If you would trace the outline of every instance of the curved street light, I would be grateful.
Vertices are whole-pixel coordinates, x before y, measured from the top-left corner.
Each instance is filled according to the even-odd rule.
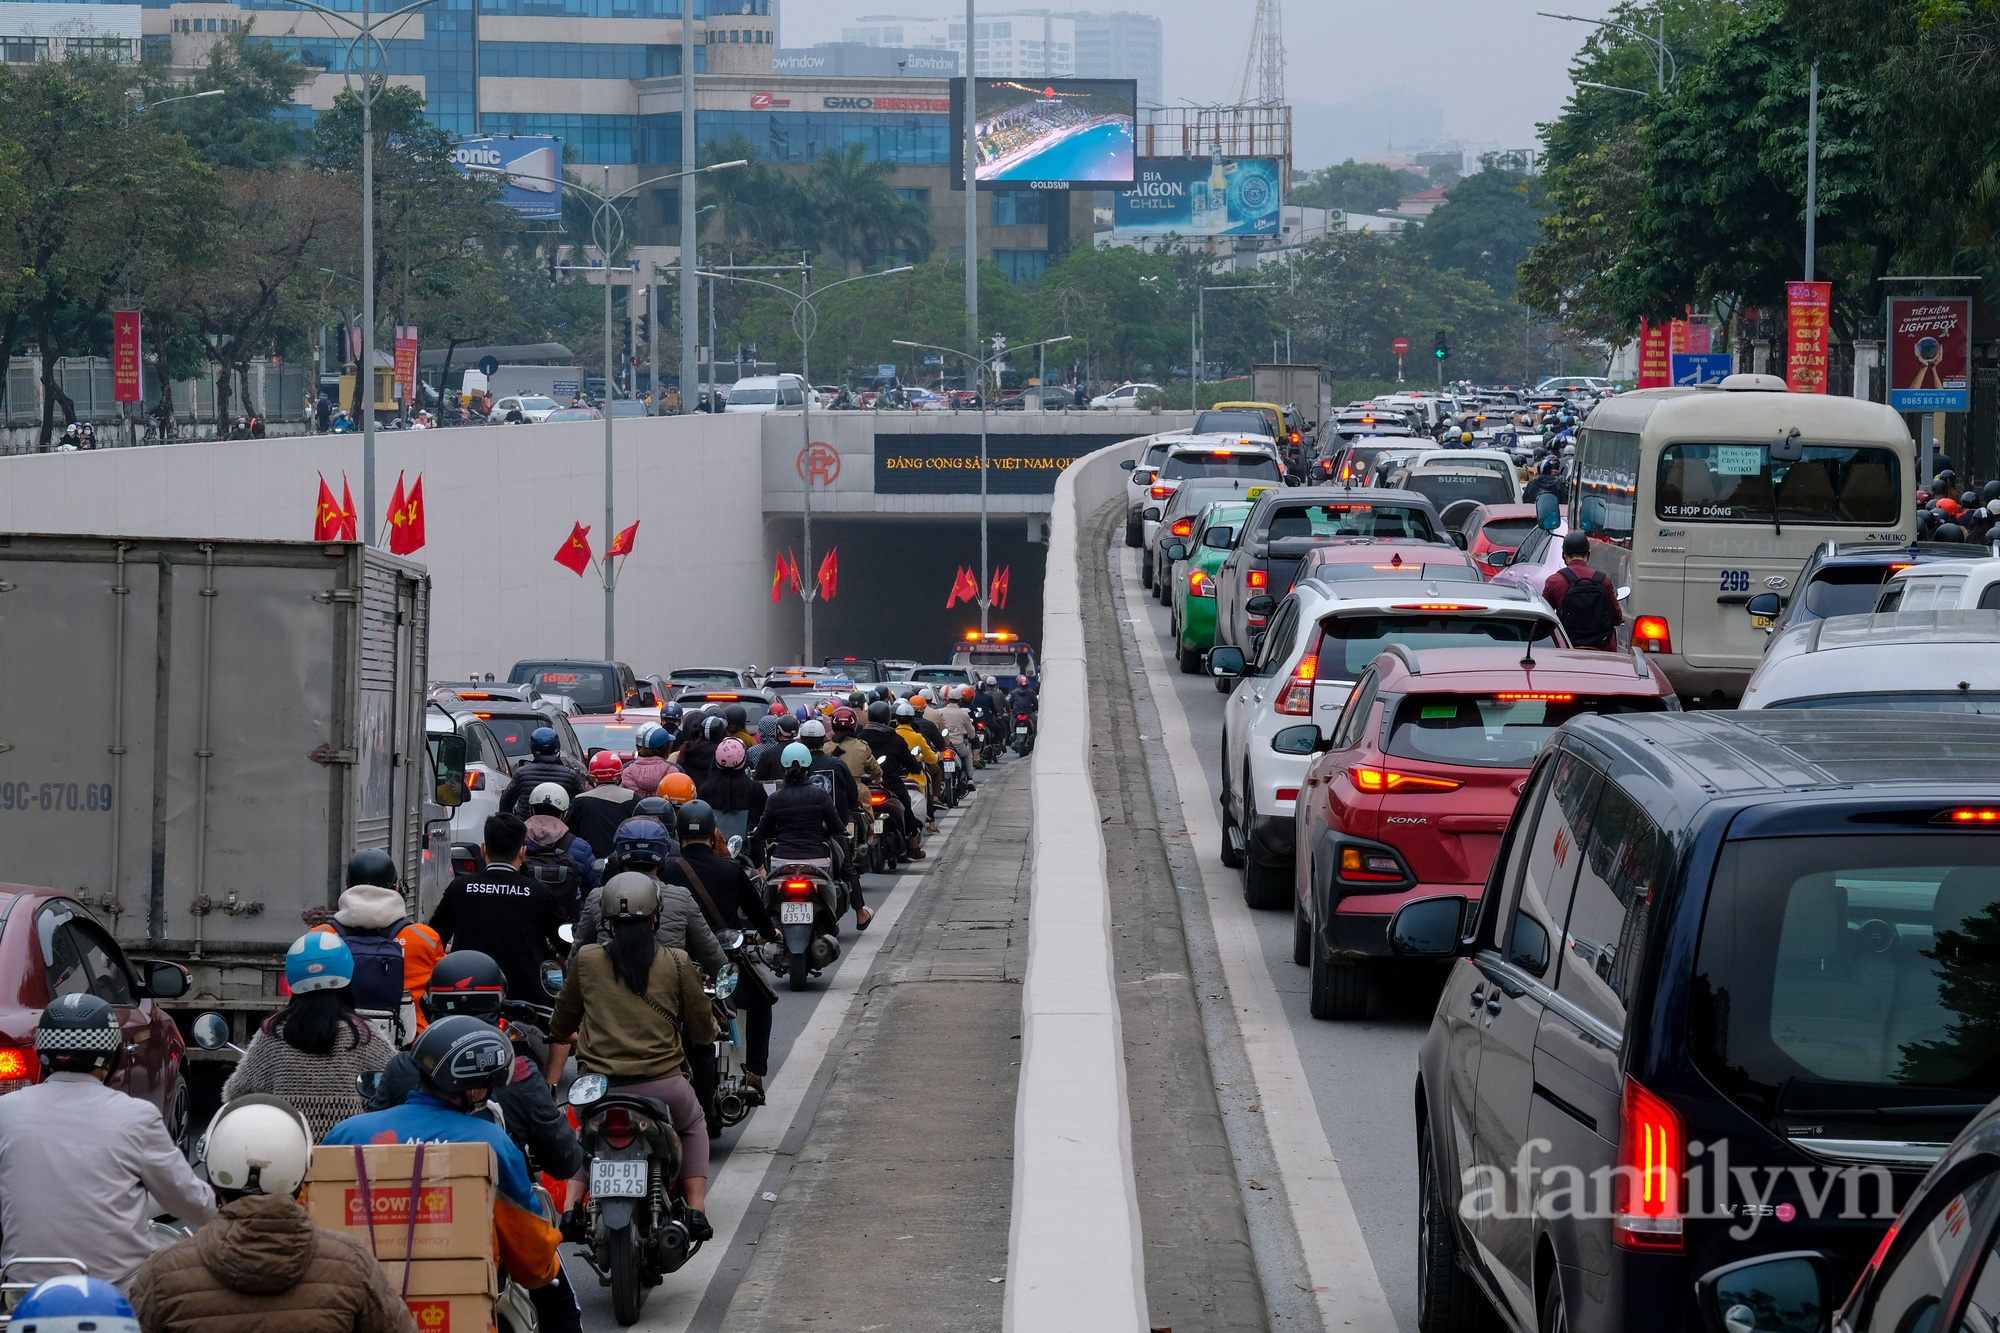
[[[1650,35],[1630,26],[1609,20],[1537,10],[1537,15],[1567,21],[1584,22],[1598,27],[1616,30],[1652,44],[1657,48],[1661,58],[1656,64],[1657,91],[1663,91],[1666,82],[1678,77],[1678,63],[1664,40],[1664,12],[1659,19],[1659,36]],[[1670,77],[1666,70],[1668,63],[1674,66]]]

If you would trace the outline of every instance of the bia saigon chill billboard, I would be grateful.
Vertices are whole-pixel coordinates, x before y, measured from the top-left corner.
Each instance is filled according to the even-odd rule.
[[[1282,196],[1279,158],[1212,158],[1142,158],[1137,161],[1135,186],[1114,196],[1114,233],[1120,236],[1277,236],[1280,231]]]

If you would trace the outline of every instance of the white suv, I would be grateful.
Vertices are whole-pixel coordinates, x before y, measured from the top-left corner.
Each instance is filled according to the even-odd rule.
[[[1105,410],[1134,407],[1138,398],[1142,393],[1159,391],[1160,386],[1148,383],[1128,383],[1091,399],[1089,405],[1092,410]]]
[[[1243,869],[1245,899],[1252,908],[1287,908],[1293,903],[1294,815],[1299,788],[1322,736],[1331,730],[1364,668],[1390,643],[1421,650],[1527,642],[1531,626],[1538,641],[1557,648],[1569,646],[1553,609],[1536,594],[1485,583],[1469,565],[1448,578],[1429,575],[1434,566],[1413,566],[1414,575],[1358,578],[1353,571],[1321,572],[1300,580],[1272,613],[1249,661],[1238,647],[1217,646],[1206,657],[1211,676],[1240,679],[1225,704],[1221,747],[1223,864]]]

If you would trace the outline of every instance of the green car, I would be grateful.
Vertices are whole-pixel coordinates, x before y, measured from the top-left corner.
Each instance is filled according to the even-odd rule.
[[[1216,625],[1215,574],[1234,546],[1237,529],[1253,507],[1251,501],[1214,501],[1200,511],[1192,527],[1193,541],[1180,544],[1187,549],[1184,558],[1171,563],[1172,625],[1181,672],[1196,675],[1201,669],[1201,656],[1213,645]]]

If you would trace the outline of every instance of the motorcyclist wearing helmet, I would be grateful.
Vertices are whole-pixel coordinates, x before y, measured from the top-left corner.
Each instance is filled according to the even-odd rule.
[[[1004,744],[1012,733],[1013,713],[1009,706],[1007,692],[1000,689],[995,677],[988,675],[983,679],[982,692],[986,699],[1000,742]]]
[[[625,768],[619,783],[642,796],[653,794],[668,775],[681,772],[681,768],[666,757],[674,744],[674,735],[665,728],[657,726],[648,729],[639,737],[635,760]]]
[[[936,753],[915,726],[916,708],[910,700],[904,700],[895,705],[895,733],[911,753],[913,761],[921,766],[920,778],[928,795],[935,796],[941,785],[942,772]],[[936,833],[935,808],[933,803],[928,830]]]
[[[453,949],[476,949],[495,958],[507,975],[510,997],[534,1003],[547,1003],[541,975],[542,965],[565,951],[557,929],[573,919],[554,890],[521,871],[526,858],[527,834],[524,822],[509,813],[495,813],[485,821],[481,871],[457,876],[443,893],[429,925]]]
[[[526,829],[529,838],[524,872],[553,888],[572,915],[586,893],[598,883],[590,844],[572,832],[567,822],[571,799],[556,783],[543,783],[531,793]]]
[[[908,722],[922,737],[926,743],[933,751],[941,754],[949,745],[932,712],[932,702],[926,693],[918,692],[910,701],[915,715]]]
[[[1532,504],[1543,492],[1554,496],[1559,506],[1567,504],[1569,492],[1568,482],[1562,477],[1560,460],[1552,456],[1543,462],[1537,475],[1522,488],[1522,503]]]
[[[187,1241],[157,1252],[144,1263],[131,1282],[133,1305],[147,1333],[222,1333],[246,1327],[352,1331],[356,1333],[412,1333],[417,1328],[411,1310],[369,1249],[344,1233],[317,1226],[296,1200],[312,1157],[313,1142],[305,1119],[284,1098],[254,1094],[230,1099],[214,1117],[204,1138],[206,1167],[221,1204],[220,1212]],[[23,1309],[16,1308],[15,1327],[22,1327]]]
[[[832,869],[836,841],[846,832],[829,786],[809,781],[812,764],[811,750],[796,741],[786,747],[782,758],[784,775],[781,787],[770,797],[754,835],[768,851],[768,864],[812,864]]]
[[[667,864],[660,875],[664,885],[683,887],[695,897],[709,923],[717,930],[736,929],[769,939],[780,936],[758,885],[728,851],[726,838],[716,824],[715,811],[699,799],[679,809],[680,856]],[[744,1067],[754,1087],[762,1090],[768,1070],[772,1012],[762,987],[739,986],[734,1000],[745,1017]]]
[[[697,798],[710,805],[718,816],[740,816],[733,821],[737,832],[745,832],[760,820],[767,800],[765,789],[746,769],[746,752],[740,742],[730,736],[716,747],[715,767],[709,778],[697,788]]]
[[[99,1330],[103,1333],[142,1333],[131,1302],[110,1282],[71,1273],[42,1282],[23,1295],[12,1311],[12,1318],[23,1321],[18,1327],[57,1333],[73,1333],[78,1330]]]
[[[922,773],[920,762],[909,753],[909,745],[893,726],[893,706],[886,701],[878,700],[869,706],[867,724],[857,732],[858,738],[867,745],[879,765],[885,790],[899,804],[901,824],[909,847],[909,858],[916,860],[928,859],[920,845],[922,826],[915,815],[913,795],[907,784],[907,778]]]
[[[946,687],[944,698],[935,708],[926,710],[926,717],[938,727],[944,742],[955,753],[962,772],[968,774],[977,766],[976,732],[971,714],[960,703],[960,693],[970,694],[970,686]],[[966,790],[977,789],[968,780]]]
[[[714,1234],[705,1216],[709,1147],[706,1119],[692,1083],[682,1072],[691,1048],[715,1042],[719,1029],[699,971],[684,952],[661,944],[657,935],[662,886],[653,878],[635,872],[619,876],[600,890],[611,927],[607,943],[589,942],[578,951],[555,1007],[546,1077],[552,1085],[559,1079],[573,1043],[581,1071],[603,1074],[622,1092],[659,1099],[670,1107],[683,1147],[681,1186],[690,1211],[690,1234],[705,1241]]]
[[[384,850],[369,848],[358,851],[350,861],[346,877],[347,887],[340,896],[333,920],[317,929],[332,931],[347,943],[356,960],[355,1005],[360,1010],[389,1010],[409,1019],[401,1040],[412,1040],[424,1021],[415,1003],[420,1000],[432,968],[445,951],[442,941],[429,926],[411,920],[394,861]],[[413,1007],[407,1016],[402,1013],[402,996],[409,995]],[[390,970],[396,954],[400,954],[400,975]]]
[[[1038,694],[1031,686],[1030,678],[1024,675],[1017,677],[1015,688],[1007,696],[1007,703],[1015,716],[1025,713],[1033,716],[1038,710]]]
[[[65,1256],[85,1262],[89,1271],[123,1288],[151,1252],[149,1192],[163,1209],[193,1223],[205,1222],[216,1214],[213,1193],[192,1174],[156,1107],[104,1082],[117,1067],[125,1044],[114,1008],[92,993],[80,991],[58,997],[43,1010],[34,1034],[43,1080],[0,1097],[0,1263],[26,1256]]]
[[[531,756],[515,767],[512,780],[501,796],[498,809],[525,818],[529,815],[528,804],[531,793],[544,782],[553,782],[562,787],[567,796],[574,797],[587,786],[586,776],[565,760],[560,751],[560,737],[551,727],[539,727],[530,733]]]
[[[569,829],[588,844],[594,857],[609,856],[616,828],[632,815],[640,790],[623,782],[624,768],[615,752],[603,749],[591,758],[589,769],[594,785],[571,802],[567,820]]]
[[[778,714],[768,713],[757,722],[757,742],[746,749],[746,765],[752,774],[756,773],[763,755],[774,748],[782,751],[782,744],[779,740],[779,729]]]
[[[710,714],[702,718],[698,733],[684,740],[679,752],[678,764],[698,786],[712,774],[714,767],[714,757],[717,746],[728,737],[728,722],[718,714]]]
[[[478,1112],[494,1090],[509,1085],[514,1073],[515,1050],[505,1035],[487,1022],[461,1013],[432,1020],[411,1051],[419,1081],[401,1105],[352,1117],[333,1127],[324,1140],[326,1145],[485,1143],[493,1149],[499,1171],[493,1222],[501,1264],[512,1281],[531,1290],[555,1283],[561,1272],[558,1232],[539,1212],[526,1159],[501,1127]]]
[[[749,730],[748,712],[741,704],[730,704],[723,711],[728,736],[739,741],[746,749],[757,741],[757,736]]]
[[[333,1124],[364,1109],[356,1087],[357,1075],[382,1071],[396,1051],[356,1010],[352,987],[354,959],[345,942],[329,931],[313,930],[295,941],[286,954],[286,981],[291,993],[285,1007],[262,1022],[222,1088],[225,1101],[255,1093],[283,1097],[306,1117],[315,1138],[324,1134]]]
[[[781,760],[783,749],[798,738],[801,720],[789,711],[776,717],[777,731],[777,741],[771,748],[763,750],[751,772],[756,781],[764,783],[781,781],[783,776]]]
[[[835,708],[832,717],[832,742],[829,752],[843,761],[852,776],[859,782],[879,783],[883,781],[882,769],[869,746],[857,736],[859,721],[855,710],[850,707]]]
[[[683,850],[658,820],[644,818],[632,821],[620,831],[619,870],[586,900],[575,930],[570,956],[572,962],[585,943],[609,941],[611,930],[603,910],[605,890],[612,882],[634,873],[658,880],[669,862],[683,854]],[[661,889],[657,926],[661,945],[690,954],[709,976],[716,976],[727,960],[702,909],[686,888],[669,884]]]

